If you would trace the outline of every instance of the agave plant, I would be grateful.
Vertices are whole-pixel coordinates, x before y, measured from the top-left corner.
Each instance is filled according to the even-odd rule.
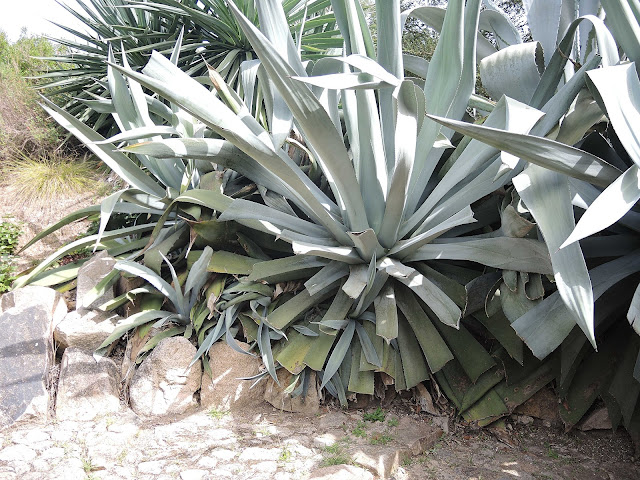
[[[163,257],[171,256],[175,271],[173,292],[190,269],[205,278],[189,314],[172,300],[179,328],[197,332],[200,356],[223,334],[231,346],[237,324],[257,347],[271,377],[282,367],[295,376],[286,391],[302,393],[316,372],[326,390],[345,404],[351,393],[377,393],[374,372],[383,372],[399,391],[433,377],[466,418],[486,424],[506,414],[554,379],[565,401],[562,413],[567,425],[575,424],[599,395],[605,398],[615,424],[623,417],[628,428],[634,426],[638,388],[628,388],[640,344],[615,318],[612,285],[621,282],[629,302],[637,262],[634,243],[618,231],[581,250],[577,244],[561,247],[575,226],[572,201],[581,208],[594,203],[600,188],[616,184],[621,171],[601,158],[615,158],[611,146],[588,133],[604,114],[584,86],[598,83],[596,65],[614,66],[619,60],[616,40],[598,17],[576,20],[558,37],[559,27],[548,34],[562,40],[544,62],[537,43],[523,44],[507,17],[489,1],[482,12],[480,0],[450,1],[447,10],[426,6],[400,13],[398,1],[377,2],[378,45],[372,42],[359,2],[352,0],[331,1],[335,17],[345,42],[342,56],[303,63],[280,1],[260,1],[260,30],[231,2],[229,8],[262,65],[264,84],[273,89],[270,121],[255,120],[256,97],[238,95],[216,71],[211,69],[213,92],[160,53],[154,53],[142,73],[110,56],[109,79],[124,88],[109,87],[113,106],[126,132],[111,141],[133,143],[119,152],[63,110],[48,104],[49,111],[114,166],[134,188],[120,193],[89,212],[102,211],[104,229],[89,241],[135,260],[144,254],[147,281],[162,274]],[[413,15],[441,33],[432,62],[401,54],[402,24]],[[145,207],[145,221],[132,232],[106,229],[111,212],[136,210]],[[17,282],[53,282],[70,272],[45,270],[51,259]],[[486,83],[497,103],[473,94],[477,61]],[[505,86],[491,79],[513,74],[502,66],[513,61],[526,69]],[[113,250],[113,239],[148,232],[123,250]],[[596,87],[593,94],[614,118],[617,105]],[[589,20],[585,48],[572,50],[579,27]],[[124,329],[161,320],[143,315],[125,324]],[[146,124],[140,117],[146,104],[157,111]],[[635,231],[632,211],[620,223]],[[588,351],[598,332],[600,354]],[[146,172],[130,161],[126,154],[136,154]],[[477,33],[490,30],[495,44]],[[76,213],[62,222],[88,215],[89,211]],[[616,164],[625,170],[631,165],[625,158]],[[540,12],[527,3],[529,18]],[[613,377],[606,375],[612,365],[620,366]],[[217,250],[209,260],[206,245]],[[124,295],[106,308],[127,300]],[[569,58],[577,70],[566,68]]]
[[[626,427],[637,433],[640,408],[637,402],[640,391],[640,340],[630,332],[629,324],[618,320],[625,314],[636,333],[638,251],[636,213],[631,210],[639,198],[636,184],[637,140],[630,126],[639,113],[634,95],[638,92],[638,77],[634,62],[638,51],[638,18],[627,2],[602,1],[606,24],[597,17],[586,15],[576,19],[558,32],[563,34],[539,81],[530,83],[528,93],[525,81],[517,86],[528,104],[547,113],[561,107],[567,112],[558,127],[547,133],[534,127],[529,135],[519,135],[440,119],[441,123],[514,155],[506,168],[518,171],[513,183],[539,226],[550,249],[555,270],[560,271],[564,283],[576,292],[572,295],[558,284],[559,292],[530,307],[511,324],[538,358],[545,358],[559,347],[561,362],[557,383],[564,401],[560,412],[567,425],[574,425],[600,395],[605,401],[614,427],[623,421]],[[529,2],[528,6],[532,34],[536,35],[535,25],[544,30],[544,13],[539,2]],[[487,59],[488,71],[502,71],[501,85],[513,84],[503,67],[507,57],[504,53]],[[570,109],[553,99],[571,84],[578,95]],[[556,32],[539,32],[552,45]],[[606,234],[586,239],[586,237],[615,225]],[[576,226],[574,219],[574,205],[577,214],[586,209]],[[599,9],[596,1],[587,7],[594,13]],[[597,353],[587,345],[587,339],[599,349]],[[551,98],[559,83],[565,85]],[[530,54],[527,64],[536,65]],[[580,13],[587,2],[580,2]],[[525,62],[524,53],[516,58]],[[609,374],[615,365],[615,375]]]
[[[398,389],[410,388],[438,372],[463,411],[480,399],[505,376],[501,368],[471,332],[490,330],[504,347],[498,355],[524,362],[523,346],[500,311],[491,316],[469,304],[464,285],[484,273],[481,266],[531,273],[535,286],[542,286],[540,275],[553,273],[545,244],[527,237],[532,227],[509,201],[500,209],[494,198],[478,202],[509,182],[509,175],[495,179],[501,164],[498,151],[473,140],[451,151],[450,132],[423,118],[425,112],[462,118],[468,106],[475,79],[475,55],[480,2],[451,2],[441,27],[441,39],[423,86],[404,79],[399,40],[402,20],[397,2],[378,4],[379,28],[377,56],[368,31],[361,22],[357,2],[333,2],[335,15],[347,41],[343,58],[318,60],[307,77],[277,2],[264,2],[274,26],[267,39],[237,8],[230,6],[271,80],[286,103],[299,137],[296,144],[323,173],[329,190],[321,190],[279,146],[273,134],[261,128],[238,98],[217,98],[159,54],[154,54],[142,73],[113,65],[117,70],[192,114],[222,138],[156,140],[126,147],[125,151],[161,158],[189,158],[231,165],[272,193],[259,202],[228,198],[213,190],[191,189],[173,200],[175,205],[194,204],[220,213],[217,222],[237,221],[244,227],[278,237],[273,246],[249,249],[249,274],[234,288],[243,294],[233,299],[256,301],[247,316],[288,338],[270,348],[270,337],[256,338],[271,374],[278,363],[296,376],[311,369],[322,375],[322,384],[344,402],[348,393],[374,393],[374,370],[394,377]],[[495,105],[484,101],[484,107],[493,110],[484,123],[527,132],[540,116],[509,116],[519,104],[506,98]],[[304,286],[298,292],[276,296],[257,291],[264,282],[271,285],[294,280]],[[471,395],[457,387],[463,377],[470,385],[484,379]],[[342,105],[348,149],[343,138],[338,105]],[[491,225],[501,225],[499,230],[469,235]],[[283,39],[286,50],[274,48],[273,38]],[[455,75],[456,82],[446,81],[442,71]],[[478,223],[474,220],[472,205],[477,209]],[[395,19],[382,28],[382,19]]]
[[[244,90],[249,97],[259,90],[255,86],[255,78],[261,74],[251,48],[223,0],[196,1],[192,0],[76,0],[74,5],[62,5],[83,24],[85,32],[58,24],[61,29],[75,36],[75,40],[58,39],[54,40],[67,48],[70,53],[48,59],[67,65],[66,69],[54,70],[40,76],[40,89],[65,96],[65,110],[98,130],[113,134],[112,109],[109,105],[106,85],[107,69],[106,62],[111,48],[115,49],[116,54],[126,52],[128,63],[135,69],[143,66],[154,49],[169,55],[180,38],[179,63],[181,69],[196,77],[207,77],[207,63],[216,67],[220,75],[238,91]],[[328,49],[342,46],[342,39],[336,38],[335,19],[327,10],[328,0],[283,0],[283,7],[291,30],[297,38],[297,45],[303,57],[309,59],[325,55]],[[260,4],[245,0],[234,0],[234,4],[253,22],[258,24]],[[268,91],[260,93],[256,103],[261,104],[260,95],[269,95]],[[75,65],[74,69],[69,73],[68,65]]]

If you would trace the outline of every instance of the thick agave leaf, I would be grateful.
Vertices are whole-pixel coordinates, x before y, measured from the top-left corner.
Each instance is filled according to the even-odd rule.
[[[575,316],[563,301],[559,292],[555,292],[512,324],[514,329],[525,342],[537,358],[542,359],[555,350],[569,334],[576,323]],[[590,272],[591,280],[593,287],[593,301],[597,300],[604,292],[623,279],[640,270],[640,253],[636,251],[617,259],[594,268]]]
[[[57,122],[75,136],[83,143],[112,170],[120,177],[136,188],[159,198],[164,198],[164,189],[159,185],[150,177],[143,172],[138,166],[122,153],[114,152],[112,147],[110,148],[105,145],[99,145],[95,143],[105,140],[102,136],[57,106],[51,101],[44,99],[45,103],[41,105]]]
[[[573,209],[570,202],[568,183],[565,177],[535,165],[530,165],[525,171],[513,180],[514,185],[533,216],[542,232],[550,252],[557,287],[561,297],[575,317],[576,321],[594,347],[596,349],[596,344],[593,321],[593,303],[594,299],[591,287],[591,283],[584,258],[578,244],[559,250],[564,236],[574,228]]]
[[[480,62],[479,70],[483,85],[493,98],[498,98],[505,95],[518,101],[528,103],[531,99],[539,83],[541,74],[544,68],[542,50],[540,44],[536,42],[528,42],[523,44],[514,45],[503,49],[485,58]]]
[[[233,4],[229,4],[238,22],[255,49],[270,77],[290,108],[308,143],[318,155],[318,159],[329,182],[340,207],[344,211],[351,230],[362,231],[368,227],[364,206],[353,168],[342,140],[329,117],[309,88],[290,78],[296,72],[285,62],[272,45],[241,13]]]
[[[640,197],[640,172],[638,168],[640,164],[640,137],[631,126],[640,121],[640,106],[635,99],[640,95],[640,83],[633,63],[630,64],[591,71],[588,75],[595,88],[599,97],[599,103],[604,107],[620,141],[635,164],[611,184],[589,207],[568,239],[564,242],[563,247],[604,229],[616,222],[633,207]]]
[[[492,128],[430,116],[434,120],[455,130],[534,164],[587,181],[596,185],[606,187],[616,179],[620,174],[619,170],[596,156],[575,148],[546,138],[509,132]]]

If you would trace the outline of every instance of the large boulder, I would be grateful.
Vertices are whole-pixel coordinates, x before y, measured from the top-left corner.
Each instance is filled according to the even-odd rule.
[[[39,303],[28,307],[21,308],[17,306],[6,310],[0,316],[0,386],[0,426],[9,425],[19,420],[45,419],[48,411],[47,375],[54,359],[53,343],[51,339],[51,310]]]
[[[90,351],[86,351],[73,347],[66,349],[62,358],[56,401],[56,417],[60,420],[91,421],[97,416],[120,411],[119,388],[120,379],[118,369],[113,360],[106,358],[95,359]]]
[[[165,338],[157,345],[149,356],[144,360],[132,379],[129,394],[132,409],[139,415],[178,415],[197,407],[197,402],[193,394],[200,388],[202,372],[200,359],[189,367],[196,353],[195,347],[183,336]]]
[[[68,311],[67,306],[63,297],[60,293],[50,288],[41,286],[26,286],[6,293],[0,296],[0,314],[16,307],[20,309],[36,305],[42,305],[46,311],[47,315],[51,322],[51,330],[64,318]]]
[[[118,323],[122,318],[116,314],[98,311],[91,311],[81,310],[68,313],[60,323],[55,327],[54,334],[54,338],[63,349],[70,347],[75,347],[86,350],[92,351],[96,350],[113,331]]]
[[[209,354],[212,377],[203,372],[201,394],[201,406],[205,408],[214,408],[221,411],[246,411],[263,403],[265,382],[260,382],[251,389],[252,382],[239,379],[254,376],[259,373],[262,362],[258,357],[251,355],[245,355],[234,350],[225,343],[219,341],[210,348]],[[245,351],[250,347],[245,343],[237,342]]]
[[[112,272],[117,260],[108,255],[107,251],[102,251],[95,255],[79,269],[77,278],[76,299],[76,310],[86,309],[87,310],[94,309],[114,298],[114,291],[113,287],[109,288],[102,296],[91,302],[86,298],[87,293],[92,289],[107,275]]]
[[[306,397],[298,396],[292,398],[289,394],[284,391],[291,383],[293,379],[292,374],[282,367],[277,373],[279,385],[269,376],[265,390],[264,399],[273,406],[281,410],[309,415],[315,415],[319,410],[320,398],[316,380],[315,372],[310,372],[309,385]]]

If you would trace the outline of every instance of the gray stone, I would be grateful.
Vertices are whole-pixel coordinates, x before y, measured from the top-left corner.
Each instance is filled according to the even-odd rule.
[[[0,314],[12,308],[22,309],[28,307],[36,305],[41,305],[46,309],[47,314],[51,321],[51,332],[56,324],[62,320],[67,313],[68,309],[63,297],[60,293],[50,288],[41,286],[28,286],[19,288],[0,296]]]
[[[91,421],[97,416],[120,411],[119,390],[119,374],[115,363],[110,358],[101,358],[97,362],[90,352],[72,347],[65,350],[62,360],[56,403],[56,415],[59,420]]]
[[[54,338],[63,349],[70,347],[76,347],[84,350],[95,351],[113,331],[122,317],[112,313],[97,311],[80,310],[69,312],[59,324],[55,327],[54,334]]]
[[[37,456],[36,452],[32,449],[24,445],[13,445],[8,447],[7,447],[0,451],[0,461],[11,462],[18,462],[16,461],[28,462],[34,460]]]
[[[437,443],[444,433],[439,427],[432,425],[422,420],[415,420],[409,417],[402,417],[395,431],[399,433],[397,440],[404,447],[414,456],[419,455],[425,451],[429,450]]]
[[[45,418],[48,410],[48,395],[46,383],[49,368],[53,362],[54,356],[51,335],[51,311],[41,304],[23,308],[18,306],[12,307],[0,314],[0,385],[0,426],[11,424],[21,419]]]
[[[88,292],[92,289],[108,274],[112,271],[116,261],[113,257],[109,256],[107,252],[104,250],[94,256],[79,269],[77,278],[76,301],[76,310],[88,309],[93,309],[114,298],[114,291],[113,287],[109,288],[103,295],[92,302],[87,303],[89,299],[85,298]]]
[[[283,391],[292,383],[292,374],[282,367],[277,373],[277,375],[280,385],[277,384],[272,378],[268,378],[265,390],[264,399],[273,406],[281,410],[309,415],[315,415],[319,410],[320,398],[317,386],[315,372],[310,372],[309,387],[306,397],[299,396],[293,398]]]
[[[613,429],[611,421],[609,417],[608,409],[606,407],[602,407],[588,414],[578,427],[581,431],[598,430],[609,430]]]
[[[183,336],[167,338],[161,341],[144,361],[132,378],[129,394],[132,409],[140,415],[172,415],[184,413],[198,406],[193,394],[200,388],[202,372],[200,359],[192,367],[188,367],[196,353],[196,348]]]
[[[258,447],[250,447],[243,450],[239,456],[239,460],[243,462],[250,462],[261,461],[278,460],[281,451],[277,449],[270,449]]]
[[[207,471],[199,469],[191,469],[180,472],[180,480],[203,480],[207,475]]]
[[[254,356],[242,354],[234,350],[225,343],[217,341],[210,350],[209,354],[212,377],[205,373],[202,378],[201,399],[201,406],[208,409],[213,408],[219,411],[245,411],[263,404],[264,388],[264,382],[258,383],[254,388],[250,389],[252,382],[239,379],[245,377],[250,377],[259,373],[262,363],[260,359]],[[242,342],[238,342],[241,348],[248,349],[248,345]]]
[[[50,439],[50,435],[44,431],[38,430],[29,430],[25,431],[14,432],[11,436],[12,443],[26,445],[31,445],[51,440]]]
[[[368,470],[382,479],[390,478],[406,458],[407,460],[411,455],[409,450],[383,446],[379,447],[371,447],[359,450],[352,454],[352,459],[355,464]]]
[[[87,476],[84,470],[84,466],[82,460],[79,458],[70,458],[64,460],[59,464],[56,467],[51,473],[50,478],[69,480],[86,480]]]
[[[309,480],[374,480],[374,476],[366,470],[352,465],[335,465],[333,466],[323,467],[311,473]]]
[[[148,474],[153,474],[157,475],[162,473],[165,469],[166,461],[146,461],[148,462],[143,462],[138,465],[138,472]]]

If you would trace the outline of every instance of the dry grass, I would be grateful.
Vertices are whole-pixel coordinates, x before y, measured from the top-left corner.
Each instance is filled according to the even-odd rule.
[[[15,197],[21,199],[21,203],[29,205],[46,204],[59,197],[89,192],[100,194],[99,190],[105,188],[105,184],[101,181],[98,163],[92,161],[71,159],[54,152],[50,154],[33,158],[22,153],[18,153],[8,160],[2,167],[4,183],[9,186]]]

